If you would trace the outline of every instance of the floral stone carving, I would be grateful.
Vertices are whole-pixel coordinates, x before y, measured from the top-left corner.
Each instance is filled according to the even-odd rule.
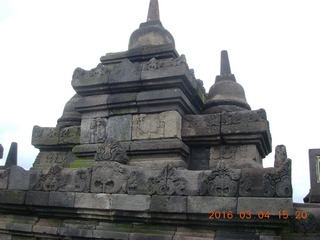
[[[60,165],[55,165],[50,168],[50,169],[47,174],[43,173],[41,173],[40,177],[37,184],[35,185],[34,190],[38,191],[42,190],[43,191],[63,191],[65,186],[68,184],[69,180],[69,176],[67,175],[62,174],[63,167],[59,166]]]
[[[125,151],[117,140],[110,138],[109,138],[99,147],[95,156],[95,161],[113,161],[118,162],[123,164],[127,164],[129,160],[129,159]]]
[[[211,174],[207,178],[202,181],[200,188],[200,195],[206,195],[208,194],[212,196],[227,197],[232,197],[237,195],[240,176],[241,174],[241,170],[237,169],[232,169],[228,168],[225,162],[226,161],[220,161],[218,164],[217,168],[212,170]]]
[[[156,193],[160,195],[183,195],[183,191],[185,187],[186,183],[186,179],[177,176],[175,168],[171,165],[170,164],[165,167],[157,177],[150,177],[148,180],[149,190],[150,190],[149,194],[154,194]]]
[[[273,169],[264,174],[264,178],[265,196],[272,197],[275,195],[279,197],[291,197],[292,195],[291,174],[291,160],[287,159],[279,169]]]
[[[99,163],[93,166],[92,175],[91,186],[90,191],[94,193],[116,193],[120,191],[122,187],[125,183],[125,177],[124,173],[125,171],[121,164],[114,162],[106,162],[102,163]]]
[[[281,197],[291,197],[292,195],[291,172],[291,159],[287,159],[287,155],[286,150],[284,146],[281,145],[276,147],[275,162],[275,166],[281,166],[278,168],[274,168],[265,173],[263,177],[263,181],[265,190],[265,196],[272,197],[276,195],[276,196]]]

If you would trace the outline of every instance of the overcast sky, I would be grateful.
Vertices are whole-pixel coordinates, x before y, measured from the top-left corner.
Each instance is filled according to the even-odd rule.
[[[319,0],[196,0],[159,0],[161,20],[164,26],[175,37],[177,53],[186,55],[189,67],[194,69],[196,77],[203,80],[207,91],[214,82],[215,76],[219,74],[220,50],[228,50],[231,68],[237,80],[245,89],[247,100],[253,110],[263,108],[267,111],[273,142],[273,151],[264,161],[264,167],[273,166],[275,146],[281,144],[287,145],[288,156],[293,160],[293,177],[294,201],[301,202],[309,190],[309,170],[308,149],[320,148],[319,97],[320,29]],[[0,164],[4,163],[11,142],[16,141],[19,145],[18,160],[20,165],[27,169],[31,167],[38,152],[31,144],[31,135],[33,126],[54,127],[63,110],[65,103],[75,94],[70,84],[74,68],[93,69],[99,62],[99,58],[109,52],[127,51],[130,34],[142,23],[146,21],[149,0],[67,0],[0,0],[0,132],[0,141],[5,149],[5,155]]]

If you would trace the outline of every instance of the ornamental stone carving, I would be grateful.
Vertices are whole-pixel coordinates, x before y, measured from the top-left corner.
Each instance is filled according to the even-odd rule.
[[[107,120],[104,118],[95,118],[97,119],[92,119],[90,123],[89,138],[90,138],[89,142],[92,143],[102,143],[106,140],[107,136],[106,130],[107,124]]]
[[[136,140],[148,139],[169,138],[177,137],[177,138],[181,139],[181,123],[182,119],[179,113],[175,111],[170,111],[157,114],[142,114],[133,116],[133,127],[132,138]]]
[[[56,165],[52,166],[48,172],[49,173],[41,173],[37,183],[34,187],[34,190],[39,191],[63,191],[65,187],[69,182],[70,178],[70,176],[63,174],[62,173],[63,168],[59,165]]]
[[[145,71],[158,69],[163,68],[167,68],[179,66],[184,64],[187,66],[185,55],[181,55],[181,56],[175,59],[174,58],[162,60],[158,60],[154,58],[153,58],[148,62],[143,63],[142,66],[142,70]]]
[[[113,161],[118,162],[123,164],[127,164],[129,160],[129,159],[125,151],[117,140],[110,138],[109,138],[99,147],[95,156],[95,161]]]
[[[101,63],[97,65],[97,67],[92,69],[88,71],[81,68],[78,68],[74,71],[72,79],[72,85],[75,87],[86,85],[101,83],[107,83],[110,70],[102,64]]]
[[[223,112],[221,116],[221,123],[224,125],[236,124],[243,123],[256,122],[265,121],[267,118],[266,113],[264,109],[258,109],[260,110],[251,111],[247,111],[227,112]]]
[[[241,177],[239,187],[239,196],[246,197],[250,196],[252,195],[251,191],[253,186],[253,178],[251,174],[248,170],[249,169],[243,169],[241,175]]]
[[[232,197],[237,195],[240,176],[241,174],[241,170],[237,169],[232,169],[228,168],[226,163],[224,162],[226,161],[220,161],[218,164],[217,168],[212,170],[210,175],[202,181],[200,189],[200,195],[206,195],[222,197]]]
[[[150,177],[148,180],[149,190],[150,190],[149,194],[170,195],[183,195],[183,191],[185,188],[186,182],[187,182],[185,178],[177,176],[175,168],[171,165],[170,164],[165,167],[157,177]]]
[[[263,175],[263,181],[265,192],[265,196],[272,197],[276,195],[276,196],[281,197],[292,197],[292,193],[291,174],[291,159],[287,159],[282,165],[280,168],[274,168],[270,170]]]
[[[89,192],[90,188],[91,178],[92,168],[82,168],[78,170],[77,170],[75,174],[74,183],[74,191],[77,192]]]
[[[125,182],[125,174],[124,176],[125,171],[121,164],[114,162],[101,162],[103,163],[98,163],[94,165],[92,171],[92,175],[90,191],[94,193],[106,193],[110,194],[113,193],[117,193],[121,190],[123,185]]]

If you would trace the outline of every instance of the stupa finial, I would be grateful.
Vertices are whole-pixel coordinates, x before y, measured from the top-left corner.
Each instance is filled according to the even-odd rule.
[[[221,51],[221,62],[220,75],[222,75],[231,74],[231,70],[229,61],[228,52],[226,50],[222,50],[224,51]]]
[[[160,20],[159,7],[158,0],[150,0],[149,9],[148,13],[147,22],[156,20]]]

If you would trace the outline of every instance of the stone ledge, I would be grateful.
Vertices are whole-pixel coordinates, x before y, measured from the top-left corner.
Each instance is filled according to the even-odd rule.
[[[287,212],[289,216],[293,215],[293,206],[292,199],[290,198],[267,198],[247,197],[240,197],[238,199],[237,214],[238,214],[242,211],[250,211],[252,215],[257,215],[260,211],[264,212],[268,212],[271,214],[269,215],[279,216],[278,210],[280,212],[287,211]]]
[[[21,191],[9,190],[10,191],[4,190],[6,191],[0,191],[0,204],[17,204],[21,205],[24,204],[26,196],[26,192],[25,191]]]
[[[116,210],[138,211],[148,211],[150,210],[150,206],[151,198],[149,195],[136,195],[116,194],[112,194],[111,199],[111,209]]]
[[[237,198],[229,197],[218,197],[196,196],[190,196],[188,197],[187,198],[187,213],[208,214],[209,217],[210,211],[220,211],[220,212],[224,211],[226,212],[231,211],[235,214],[237,207]]]
[[[76,193],[75,198],[75,208],[98,209],[110,209],[111,207],[111,194],[104,194],[86,193]]]

